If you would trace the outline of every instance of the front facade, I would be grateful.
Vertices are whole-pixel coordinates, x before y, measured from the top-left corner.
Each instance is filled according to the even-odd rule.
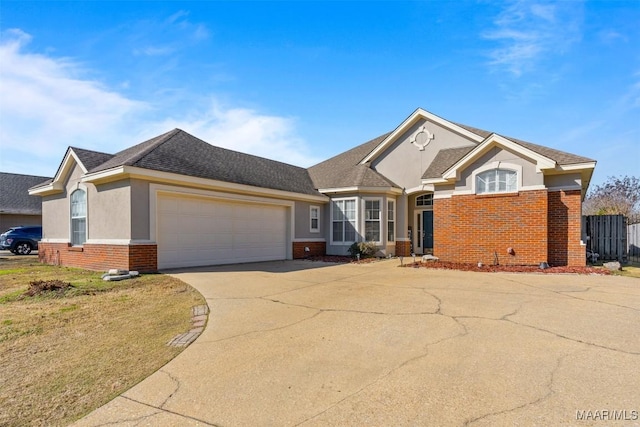
[[[42,197],[44,237],[40,247],[41,261],[96,269],[119,268],[146,271],[169,268],[300,258],[320,254],[346,255],[353,242],[374,242],[379,256],[433,254],[442,260],[467,263],[585,265],[585,247],[581,240],[581,204],[596,162],[589,159],[450,122],[419,108],[393,131],[307,169],[214,147],[178,129],[113,155],[74,148],[69,148],[54,179],[29,191]]]

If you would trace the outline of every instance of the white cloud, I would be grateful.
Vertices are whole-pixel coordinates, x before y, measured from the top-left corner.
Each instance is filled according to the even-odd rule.
[[[84,65],[70,59],[25,52],[31,37],[20,30],[9,30],[4,32],[0,46],[0,118],[0,170],[53,176],[68,145],[112,153],[174,128],[179,127],[212,144],[303,166],[309,165],[318,160],[309,155],[307,145],[296,134],[296,121],[292,118],[266,114],[256,110],[222,105],[215,101],[215,95],[208,96],[210,104],[195,108],[188,115],[160,109],[167,106],[166,100],[155,103],[134,100],[92,78]],[[175,100],[176,104],[184,104],[185,99]]]
[[[214,145],[301,166],[309,166],[319,161],[319,159],[309,155],[308,147],[302,139],[296,136],[295,119],[287,117],[262,114],[254,110],[245,108],[228,108],[213,100],[210,107],[203,113],[198,113],[190,117],[169,118],[157,124],[155,134],[174,128],[180,128]]]
[[[544,59],[565,53],[581,36],[582,10],[582,3],[576,2],[536,3],[528,1],[516,1],[510,3],[493,21],[494,28],[483,33],[482,37],[493,42],[497,45],[489,54],[491,67],[498,70],[504,70],[517,77],[532,70]]]
[[[82,77],[84,73],[82,65],[65,58],[54,58],[43,55],[22,52],[32,37],[20,30],[7,30],[0,47],[0,81],[0,115],[2,122],[0,129],[0,150],[11,149],[42,156],[61,152],[67,145],[80,144],[95,148],[94,138],[123,131],[129,119],[147,108],[144,103],[129,99],[104,87],[97,81]]]

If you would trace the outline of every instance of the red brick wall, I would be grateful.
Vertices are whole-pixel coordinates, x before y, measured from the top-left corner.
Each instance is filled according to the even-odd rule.
[[[555,266],[561,265],[578,266],[586,266],[586,247],[581,244],[581,223],[582,219],[581,204],[581,190],[574,190],[572,191],[557,191],[549,192],[548,197],[548,261],[550,265]]]
[[[548,250],[547,211],[547,190],[532,190],[514,194],[468,195],[454,196],[448,199],[434,199],[434,255],[444,261],[493,264],[497,252],[499,264],[536,265],[543,261],[547,261]],[[515,255],[507,254],[507,248],[513,248]]]
[[[97,244],[86,244],[82,247],[72,247],[65,243],[54,243],[40,242],[38,250],[40,262],[56,265],[60,265],[83,268],[91,270],[104,271],[111,269],[118,269],[133,270],[143,272],[157,272],[157,248],[156,244],[140,245],[119,245]]]
[[[408,241],[396,241],[395,252],[396,250],[395,255],[398,256],[410,256],[411,254],[411,243]]]
[[[298,259],[305,258],[311,256],[322,256],[326,254],[326,242],[293,242],[293,258]],[[311,250],[309,252],[305,252],[305,247],[307,247]]]

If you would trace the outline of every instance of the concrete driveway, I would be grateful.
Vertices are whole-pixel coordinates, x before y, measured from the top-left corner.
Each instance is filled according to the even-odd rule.
[[[507,425],[640,425],[640,280],[631,278],[567,275],[469,273],[397,267],[397,259],[370,264],[338,265],[296,261],[186,270],[172,274],[201,291],[211,310],[207,327],[197,341],[151,377],[78,422],[79,426],[107,425],[208,425],[231,426],[419,425],[484,426]]]

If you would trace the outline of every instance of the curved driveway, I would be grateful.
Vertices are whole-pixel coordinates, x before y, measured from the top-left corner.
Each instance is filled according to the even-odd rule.
[[[369,264],[338,265],[298,261],[279,262],[185,270],[171,274],[195,287],[204,295],[211,311],[205,332],[191,346],[152,376],[80,421],[76,425],[208,425],[231,426],[421,425],[482,426],[505,425],[640,425],[640,279],[613,277],[565,275],[475,273],[399,268],[397,259]]]

